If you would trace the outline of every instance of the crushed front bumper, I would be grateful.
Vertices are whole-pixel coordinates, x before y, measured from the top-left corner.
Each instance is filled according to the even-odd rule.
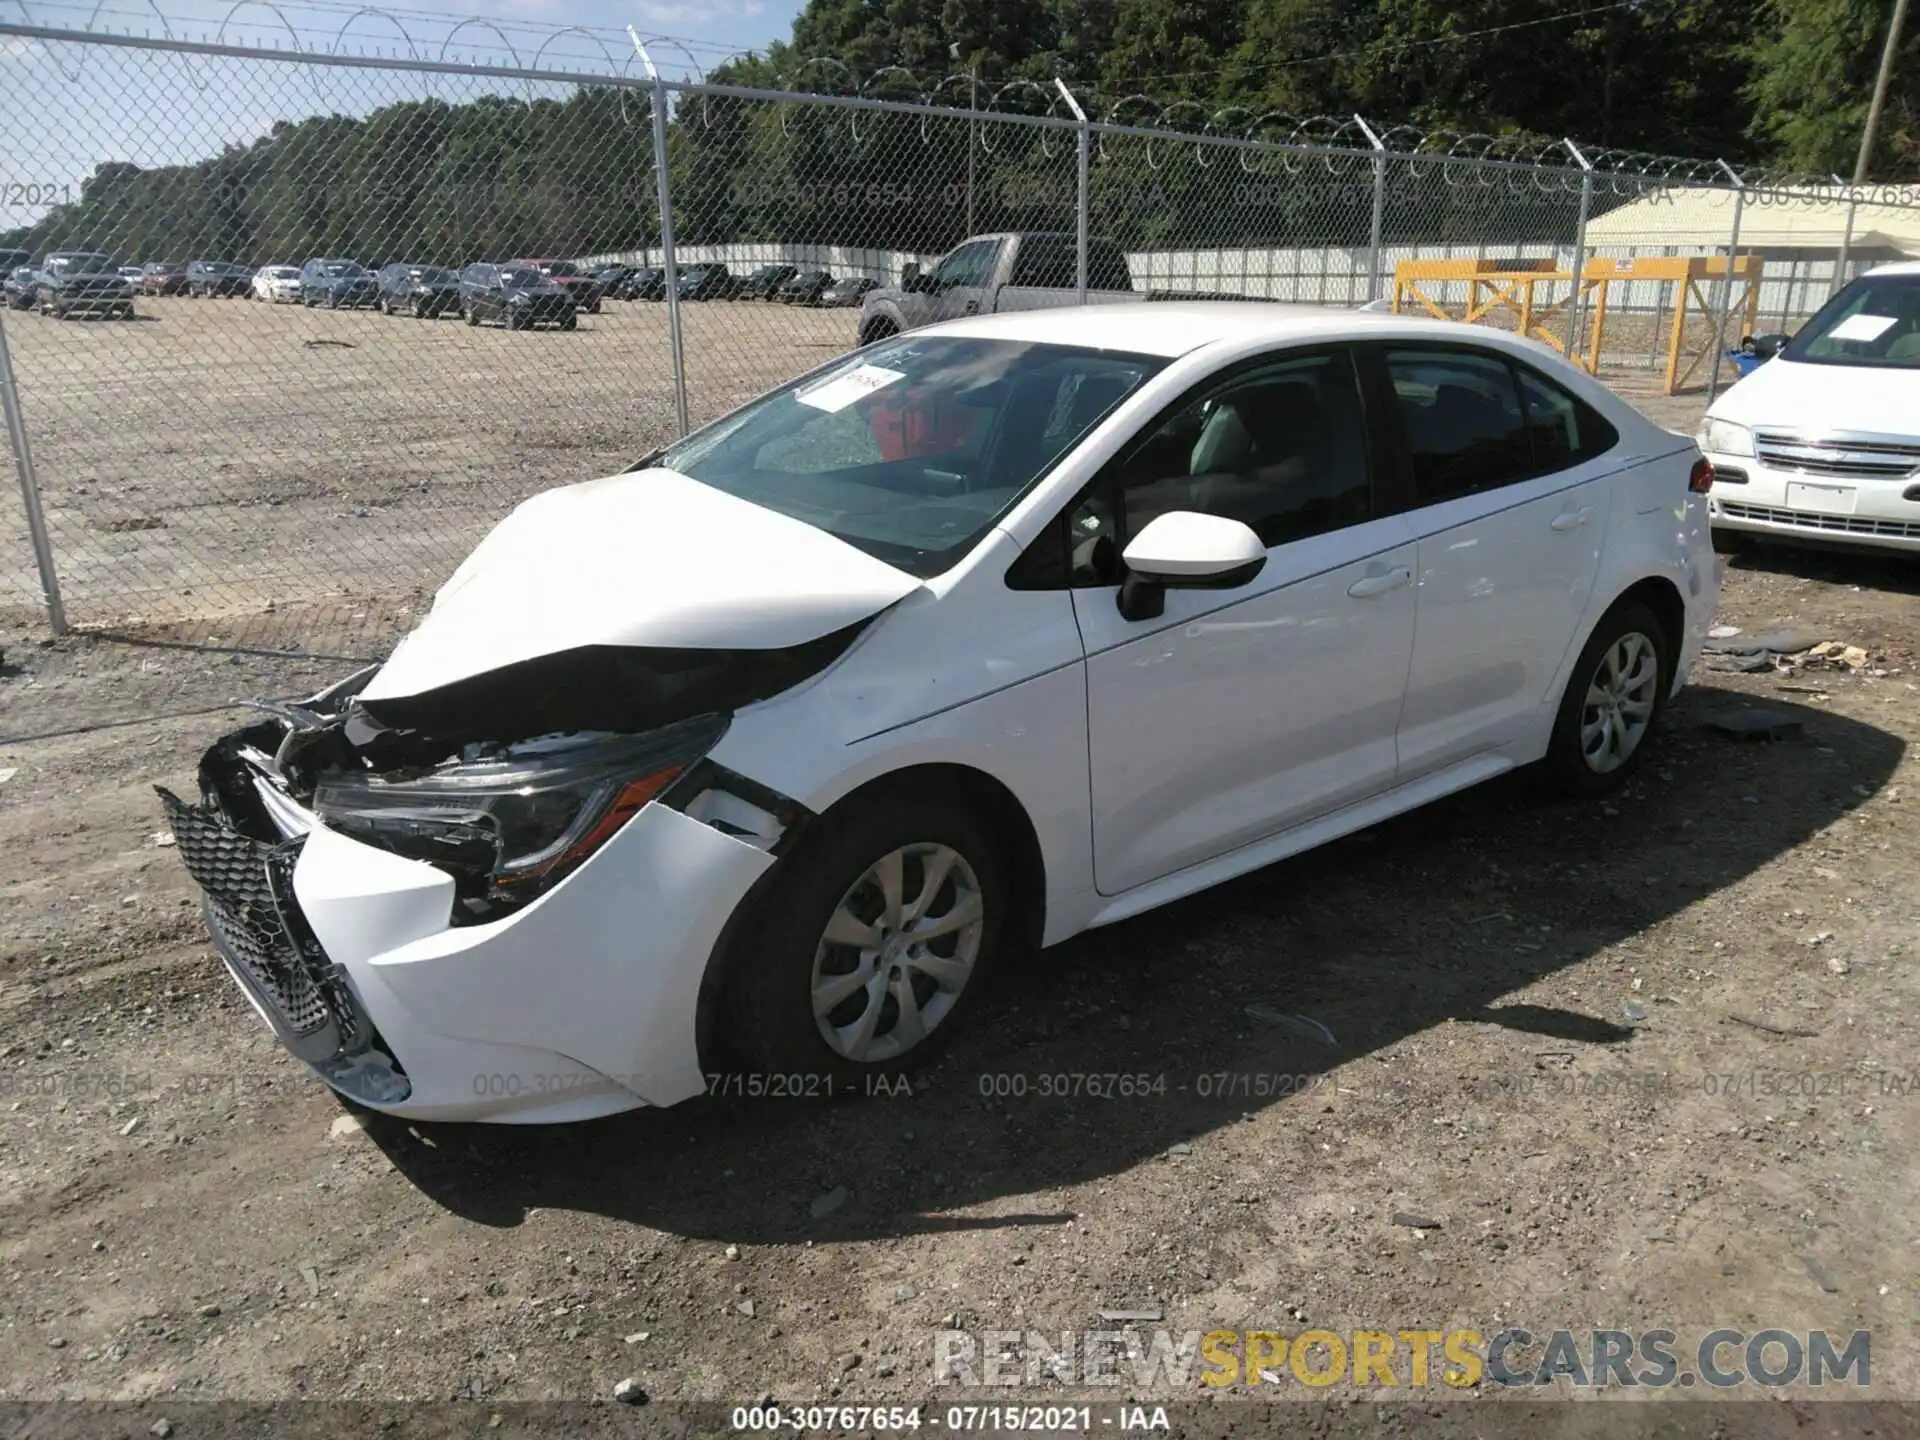
[[[343,1095],[371,1108],[407,1118],[532,1123],[588,1119],[639,1106],[675,1104],[705,1089],[696,1039],[700,987],[724,927],[774,856],[662,803],[648,805],[554,889],[502,920],[453,924],[455,884],[449,873],[338,834],[283,794],[266,805],[279,840],[247,835],[214,795],[195,807],[162,792],[179,851],[203,893],[212,937],[236,982],[287,1049]]]

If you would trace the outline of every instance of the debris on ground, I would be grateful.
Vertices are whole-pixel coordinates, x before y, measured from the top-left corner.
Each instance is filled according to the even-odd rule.
[[[1803,728],[1800,720],[1787,712],[1760,707],[1752,707],[1728,714],[1715,717],[1708,722],[1709,726],[1720,733],[1737,738],[1776,740],[1799,734]]]
[[[1391,1217],[1391,1224],[1421,1230],[1441,1228],[1439,1220],[1410,1211],[1394,1211]]]
[[[636,1378],[628,1377],[618,1382],[613,1388],[613,1396],[616,1401],[627,1405],[638,1406],[646,1404],[648,1399],[647,1394]]]
[[[1243,1007],[1249,1018],[1286,1029],[1305,1038],[1315,1040],[1331,1048],[1338,1048],[1338,1040],[1326,1026],[1308,1016],[1281,1011],[1271,1006],[1257,1002]]]
[[[1163,1318],[1163,1311],[1159,1306],[1133,1309],[1102,1309],[1098,1313],[1102,1320],[1118,1323],[1148,1323],[1157,1322]]]
[[[1809,1275],[1824,1292],[1830,1294],[1838,1294],[1840,1289],[1839,1285],[1818,1261],[1811,1256],[1802,1254],[1800,1257]]]
[[[1819,1031],[1800,1027],[1782,1026],[1733,1012],[1729,1012],[1726,1018],[1737,1023],[1762,1032],[1785,1038],[1796,1038],[1809,1039],[1818,1037]]]
[[[1707,633],[1708,638],[1712,640],[1727,640],[1743,634],[1741,627],[1728,624],[1721,624],[1710,628]]]

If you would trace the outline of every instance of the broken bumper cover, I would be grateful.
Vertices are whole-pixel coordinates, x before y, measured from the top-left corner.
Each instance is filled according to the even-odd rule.
[[[445,871],[342,836],[283,799],[277,823],[292,835],[276,846],[245,837],[210,803],[195,807],[166,796],[181,855],[204,892],[213,939],[237,982],[284,1045],[337,1091],[372,1109],[414,1119],[549,1122],[588,1119],[639,1106],[673,1104],[703,1091],[695,1022],[701,981],[724,927],[773,856],[659,803],[646,806],[580,868],[527,907],[489,924],[453,925],[454,881]]]

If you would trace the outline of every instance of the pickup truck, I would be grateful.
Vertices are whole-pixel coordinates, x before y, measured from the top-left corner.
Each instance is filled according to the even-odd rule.
[[[858,342],[863,345],[908,330],[969,315],[1066,306],[1077,304],[1077,237],[1071,232],[1035,232],[992,233],[966,239],[924,272],[911,262],[904,268],[900,286],[874,289],[863,298],[858,327]],[[1246,298],[1233,294],[1135,290],[1124,253],[1110,239],[1088,239],[1087,303]]]

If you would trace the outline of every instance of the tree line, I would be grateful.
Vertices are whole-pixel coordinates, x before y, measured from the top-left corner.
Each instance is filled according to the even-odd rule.
[[[1151,94],[1183,129],[1239,129],[1264,112],[1360,114],[1461,131],[1569,134],[1601,145],[1848,171],[1877,42],[1872,0],[1591,0],[1590,13],[1551,9],[1535,0],[1377,0],[1366,6],[1311,0],[1042,0],[1015,6],[992,0],[810,0],[786,46],[731,65],[713,78],[770,89],[792,80],[802,56],[831,56],[862,77],[898,64],[902,97],[938,76],[974,72],[1013,109],[1048,110],[1039,80],[1063,72],[1109,96]],[[645,97],[585,86],[563,99],[406,100],[362,116],[322,115],[278,122],[260,139],[186,166],[101,163],[73,199],[0,244],[105,250],[122,262],[220,257],[255,264],[327,256],[456,264],[526,254],[573,255],[655,247],[660,233]],[[776,242],[938,253],[972,230],[1073,227],[1078,183],[1071,130],[717,96],[683,97],[668,125],[675,230],[682,243]],[[1088,170],[1094,228],[1132,250],[1365,244],[1372,219],[1374,171],[1365,157],[1256,154],[1127,136],[1101,140]],[[1571,240],[1578,192],[1565,183],[1462,165],[1389,165],[1382,218],[1386,241]],[[1920,166],[1920,49],[1891,96],[1877,178],[1911,177]],[[807,78],[832,87],[835,71],[814,66]]]

